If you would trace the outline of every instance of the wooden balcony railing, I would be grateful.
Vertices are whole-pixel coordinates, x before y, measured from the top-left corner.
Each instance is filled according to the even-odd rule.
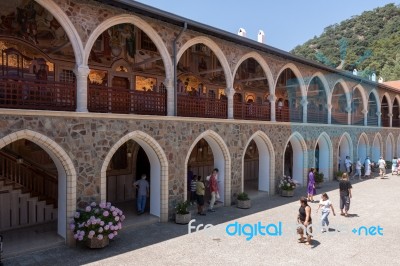
[[[359,114],[355,113],[351,115],[352,123],[352,125],[356,125],[363,126],[364,124],[364,116],[363,114]]]
[[[394,115],[392,118],[392,127],[400,127],[400,118],[394,118]]]
[[[43,81],[28,79],[24,79],[12,77],[0,77],[0,108],[25,109],[47,110],[64,111],[74,111],[76,108],[76,86],[75,84],[50,81]]]
[[[227,100],[222,99],[206,98],[187,95],[178,95],[177,109],[178,116],[193,117],[219,118],[223,119],[227,119]]]
[[[378,117],[376,116],[368,116],[367,119],[367,125],[370,126],[378,126]]]
[[[88,91],[88,109],[90,112],[111,113],[121,113],[125,114],[129,113],[147,115],[166,115],[167,111],[166,92],[141,91],[133,90],[129,90],[121,88],[115,88],[100,86],[90,85]]]
[[[348,124],[348,113],[338,112],[333,112],[331,115],[331,124],[335,124],[346,125]]]
[[[271,111],[270,113],[271,108],[270,104],[245,103],[236,102],[235,104],[234,102],[234,119],[255,120],[266,121],[270,121],[271,119]]]
[[[280,107],[276,107],[276,121],[279,122],[294,122],[299,123],[303,122],[302,109],[298,108]]]
[[[326,110],[324,110],[320,111],[315,109],[311,109],[307,111],[307,122],[310,123],[327,124],[328,122],[328,114]]]
[[[390,120],[388,116],[387,118],[387,114],[384,118],[382,115],[381,121],[382,125],[381,123],[382,127],[389,127],[390,125]]]

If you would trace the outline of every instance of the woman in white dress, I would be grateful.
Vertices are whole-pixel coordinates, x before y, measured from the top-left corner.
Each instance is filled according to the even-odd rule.
[[[371,174],[371,162],[368,156],[367,157],[364,163],[365,170],[365,174],[364,176],[365,178],[369,178]]]

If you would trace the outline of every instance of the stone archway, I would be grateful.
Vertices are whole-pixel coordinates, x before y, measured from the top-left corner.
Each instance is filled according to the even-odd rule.
[[[0,149],[17,140],[24,139],[31,141],[39,146],[48,153],[55,164],[58,172],[58,220],[57,233],[63,237],[68,245],[73,245],[74,241],[72,233],[68,233],[69,228],[68,224],[73,217],[76,209],[76,191],[77,175],[72,161],[62,147],[50,138],[40,133],[30,130],[22,130],[10,134],[0,139]]]
[[[377,162],[380,158],[380,156],[383,156],[382,151],[382,138],[380,134],[378,132],[375,136],[371,147],[371,151],[372,161]]]
[[[189,149],[186,157],[184,166],[185,168],[185,177],[187,177],[187,172],[189,159],[192,152],[197,143],[202,139],[205,139],[208,144],[211,148],[213,154],[214,162],[214,167],[219,169],[218,177],[219,181],[219,189],[220,199],[224,204],[224,206],[230,206],[231,202],[231,160],[228,149],[225,143],[221,137],[215,132],[211,130],[207,130],[198,136],[193,142]],[[184,197],[186,200],[187,194],[187,178],[185,178],[184,185]]]
[[[144,150],[150,162],[150,172],[152,180],[150,187],[151,194],[150,197],[150,213],[156,216],[160,217],[161,222],[165,222],[168,221],[168,160],[161,146],[149,135],[141,131],[133,131],[135,132],[128,133],[115,143],[108,153],[102,165],[101,172],[101,182],[100,195],[101,201],[106,201],[106,174],[107,168],[113,156],[118,149],[120,147],[129,140],[133,140],[139,144]]]
[[[256,144],[258,149],[259,159],[258,170],[258,190],[267,192],[272,196],[275,192],[275,186],[274,188],[275,180],[275,164],[274,157],[275,159],[275,154],[272,143],[268,137],[263,131],[258,131],[252,135],[245,146],[245,151],[253,139]],[[242,158],[242,179],[241,190],[244,191],[244,165],[245,153],[244,151]]]
[[[394,150],[395,152],[395,143],[394,138],[392,133],[389,133],[389,134],[386,140],[385,156],[385,160],[387,161],[391,161],[395,155]]]
[[[319,146],[318,152],[318,166],[316,161],[315,163],[315,167],[320,169],[317,171],[324,174],[324,179],[328,180],[332,175],[333,163],[333,153],[332,144],[329,137],[327,133],[323,132],[319,137],[316,143],[315,152],[318,150],[316,148],[318,144],[318,148]],[[314,158],[317,158],[317,156],[314,156]]]
[[[288,166],[285,166],[285,154],[287,149],[291,148],[292,152],[291,156],[289,156],[291,160],[292,170],[292,178],[298,183],[302,186],[306,185],[307,181],[307,172],[308,168],[307,161],[307,147],[303,137],[302,137],[300,133],[294,132],[288,139],[284,147],[283,158],[283,164],[282,174],[285,175],[285,171]]]
[[[364,133],[362,133],[359,138],[357,146],[357,157],[361,160],[359,161],[364,162],[366,158],[366,157],[370,156],[369,153],[369,147],[368,142],[369,144],[368,136]],[[371,158],[370,158],[371,160],[373,159]]]
[[[347,156],[348,156],[352,157],[353,153],[353,148],[352,141],[350,136],[347,132],[343,134],[340,139],[338,149],[338,161],[337,159],[338,167],[338,171],[340,171],[344,172],[345,170],[344,162],[346,157]]]

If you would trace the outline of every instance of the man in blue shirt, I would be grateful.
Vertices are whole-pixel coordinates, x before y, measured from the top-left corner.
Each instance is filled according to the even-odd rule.
[[[146,175],[144,173],[141,177],[141,179],[134,182],[134,186],[138,189],[137,198],[137,211],[139,215],[144,213],[144,212],[146,205],[146,199],[149,195],[149,183],[146,179]]]

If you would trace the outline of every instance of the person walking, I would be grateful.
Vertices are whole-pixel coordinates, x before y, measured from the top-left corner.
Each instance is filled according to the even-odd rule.
[[[366,178],[370,178],[371,174],[371,162],[368,156],[367,156],[364,163],[365,172],[364,177]]]
[[[197,206],[198,212],[196,212],[200,215],[206,215],[203,211],[204,204],[205,186],[201,179],[201,176],[197,176],[196,188]]]
[[[209,207],[208,211],[211,212],[215,212],[214,208],[215,200],[219,198],[218,183],[218,169],[216,168],[214,169],[213,170],[211,176],[210,174],[209,185],[211,194],[211,198]]]
[[[308,179],[307,196],[307,200],[311,202],[314,202],[313,196],[316,194],[315,183],[315,175],[314,177],[315,169],[313,168],[311,168],[308,175]]]
[[[342,179],[339,183],[340,201],[340,205],[341,215],[347,217],[350,206],[350,200],[352,197],[352,190],[351,192],[352,186],[349,180],[348,175],[347,173],[343,173],[342,178]],[[344,213],[343,211],[344,208]]]
[[[381,156],[378,162],[379,170],[380,171],[379,174],[381,178],[382,180],[384,176],[386,171],[385,172],[386,163],[382,156]]]
[[[398,174],[398,163],[397,163],[398,161],[396,156],[394,156],[392,160],[392,175],[396,174],[394,173]]]
[[[352,169],[352,163],[349,156],[346,156],[345,163],[346,171],[348,174],[349,175],[350,175],[352,171],[351,167]]]
[[[336,215],[332,204],[326,192],[322,194],[322,199],[320,200],[318,208],[316,211],[318,214],[318,211],[321,207],[322,209],[321,222],[322,228],[321,230],[323,233],[327,231],[327,227],[329,226],[329,222],[328,217],[330,213],[330,211],[331,209],[334,216]]]
[[[137,195],[137,211],[139,215],[144,213],[146,205],[146,200],[149,195],[149,182],[145,179],[147,178],[145,174],[142,174],[141,179],[134,182],[134,185],[137,189],[138,190]]]
[[[298,215],[297,220],[298,224],[302,225],[297,229],[297,233],[301,236],[298,240],[299,243],[305,243],[308,245],[312,244],[311,243],[312,231],[311,223],[312,224],[311,212],[311,208],[308,204],[307,199],[308,198],[302,197],[300,199],[300,206]],[[305,233],[307,238],[305,240],[304,234]]]
[[[355,178],[355,176],[358,176],[358,179],[361,180],[361,167],[362,165],[359,158],[358,158],[357,162],[355,164],[355,175],[354,173],[353,178]]]
[[[195,204],[196,200],[196,196],[197,182],[197,175],[193,175],[192,182],[191,180],[190,186],[190,190],[191,192],[190,197],[190,201],[191,205]]]

